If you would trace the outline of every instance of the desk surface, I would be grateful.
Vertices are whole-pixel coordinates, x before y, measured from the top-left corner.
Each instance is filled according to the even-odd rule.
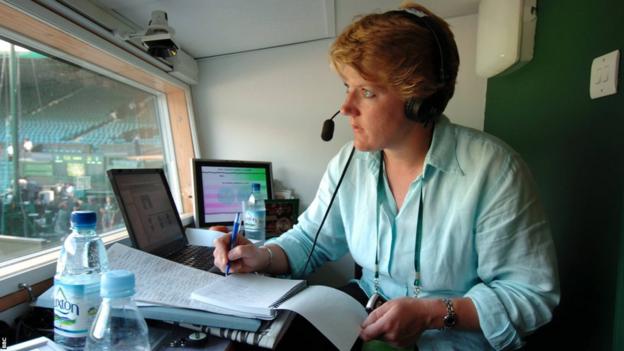
[[[190,334],[195,333],[191,330],[175,326],[166,323],[155,321],[149,321],[150,335],[150,343],[152,346],[152,350],[159,351],[195,351],[199,350],[212,351],[232,351],[237,350],[234,346],[235,342],[225,339],[209,335],[200,341],[194,341],[189,338]]]

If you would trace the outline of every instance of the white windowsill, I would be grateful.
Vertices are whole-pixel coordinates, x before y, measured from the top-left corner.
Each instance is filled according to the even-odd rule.
[[[47,250],[11,260],[8,261],[2,264],[0,268],[0,281],[25,272],[42,267],[51,263],[55,263],[58,258],[60,247],[56,247]],[[121,240],[127,237],[127,232],[124,228],[112,233],[102,236],[102,239],[105,245]]]

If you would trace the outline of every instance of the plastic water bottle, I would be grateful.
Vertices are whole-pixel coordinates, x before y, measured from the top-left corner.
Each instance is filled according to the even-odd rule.
[[[149,351],[150,349],[147,324],[141,314],[132,298],[135,292],[135,277],[132,272],[124,270],[113,270],[104,274],[101,283],[101,296],[103,300],[96,317],[90,329],[85,349],[87,351]]]
[[[248,199],[244,204],[244,222],[245,234],[248,239],[259,240],[260,242],[264,242],[266,238],[265,226],[266,220],[266,211],[264,199],[260,189],[261,185],[258,183],[252,183],[252,191]]]
[[[101,299],[99,294],[101,274],[108,270],[108,261],[104,245],[96,232],[96,213],[92,211],[76,211],[71,214],[71,232],[65,240],[60,252],[54,279],[54,341],[69,350],[84,348],[85,342],[89,328],[96,315]]]

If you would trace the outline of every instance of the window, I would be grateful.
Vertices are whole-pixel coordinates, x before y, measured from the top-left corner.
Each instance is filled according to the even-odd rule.
[[[0,183],[6,182],[9,189],[15,178],[18,186],[26,186],[22,179],[29,174],[36,179],[38,188],[36,199],[48,203],[57,200],[55,188],[44,189],[44,181],[35,177],[62,171],[69,186],[74,198],[79,194],[89,203],[89,194],[93,200],[106,202],[106,186],[98,182],[94,169],[104,169],[109,166],[166,166],[172,192],[179,194],[179,210],[189,214],[192,210],[192,179],[189,169],[189,160],[196,156],[189,87],[164,72],[102,38],[32,2],[0,2],[0,39],[5,38],[2,45],[11,42],[16,44],[12,58],[20,76],[20,85],[31,85],[29,90],[22,89],[11,96],[6,84],[17,85],[17,74],[12,76],[9,70],[10,54],[6,59],[1,81],[0,114],[2,121],[0,160],[7,167],[11,167],[9,175],[4,178],[5,171],[0,169]],[[92,89],[90,93],[82,96],[89,101],[78,102],[64,117],[78,116],[82,105],[84,113],[105,104],[95,98],[107,99],[111,106],[121,108],[120,100],[128,101],[127,109],[146,109],[139,115],[135,114],[133,130],[139,131],[139,136],[130,143],[114,159],[115,144],[100,143],[96,140],[108,131],[103,128],[86,143],[86,131],[57,144],[57,149],[43,147],[33,137],[22,132],[26,115],[35,106],[61,109],[70,105],[60,106],[72,88],[67,82],[73,79],[83,83]],[[0,244],[0,297],[17,290],[18,283],[34,284],[49,278],[52,274],[58,253],[52,242],[54,238],[37,237],[37,225],[49,225],[48,219],[42,219],[38,213],[26,217],[19,206],[18,218],[13,218],[22,230],[21,235],[8,235],[3,232]],[[52,156],[52,166],[29,162],[25,149],[32,153],[51,154],[58,151],[58,157]],[[21,200],[22,191],[16,196],[2,188],[0,205],[4,206],[6,194],[12,201]],[[105,242],[121,239],[126,235],[122,229],[106,235]],[[98,85],[113,96],[103,97],[94,93]],[[77,138],[82,136],[83,151],[78,154],[68,150],[80,147]],[[14,150],[9,163],[3,157],[10,145]],[[61,80],[46,86],[41,84],[54,75]],[[78,123],[95,120],[97,116],[86,117],[86,113]],[[29,55],[38,55],[35,65],[25,57]],[[62,133],[49,130],[48,137],[58,137]],[[108,147],[108,156],[95,157]],[[45,64],[46,69],[38,70],[37,64]],[[121,227],[121,222],[113,222],[113,228]],[[7,229],[10,220],[3,215]],[[31,254],[33,244],[39,252]],[[13,121],[17,121],[17,132],[14,131]],[[7,248],[6,242],[11,242],[12,250]],[[155,150],[160,139],[160,152]],[[117,111],[118,120],[124,113]],[[122,136],[118,141],[129,141]],[[11,114],[11,105],[17,110]],[[59,214],[47,213],[53,218]],[[80,155],[80,159],[68,157]],[[132,155],[137,148],[140,152]],[[38,80],[28,79],[36,76]]]
[[[97,232],[104,233],[124,226],[105,173],[107,168],[129,168],[164,167],[163,139],[159,121],[158,95],[53,57],[14,44],[6,40],[0,40],[0,234],[0,262],[57,246],[69,231],[69,217],[72,210],[92,210],[98,213]]]

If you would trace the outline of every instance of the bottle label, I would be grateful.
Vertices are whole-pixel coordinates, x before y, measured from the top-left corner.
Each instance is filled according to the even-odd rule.
[[[54,286],[54,329],[56,334],[68,337],[85,337],[97,313],[101,300],[99,296],[99,283],[89,284],[71,284],[62,282],[56,278]]]
[[[249,209],[245,211],[244,219],[245,229],[247,231],[255,231],[264,230],[265,224],[265,216],[266,212],[258,210],[251,210]]]

